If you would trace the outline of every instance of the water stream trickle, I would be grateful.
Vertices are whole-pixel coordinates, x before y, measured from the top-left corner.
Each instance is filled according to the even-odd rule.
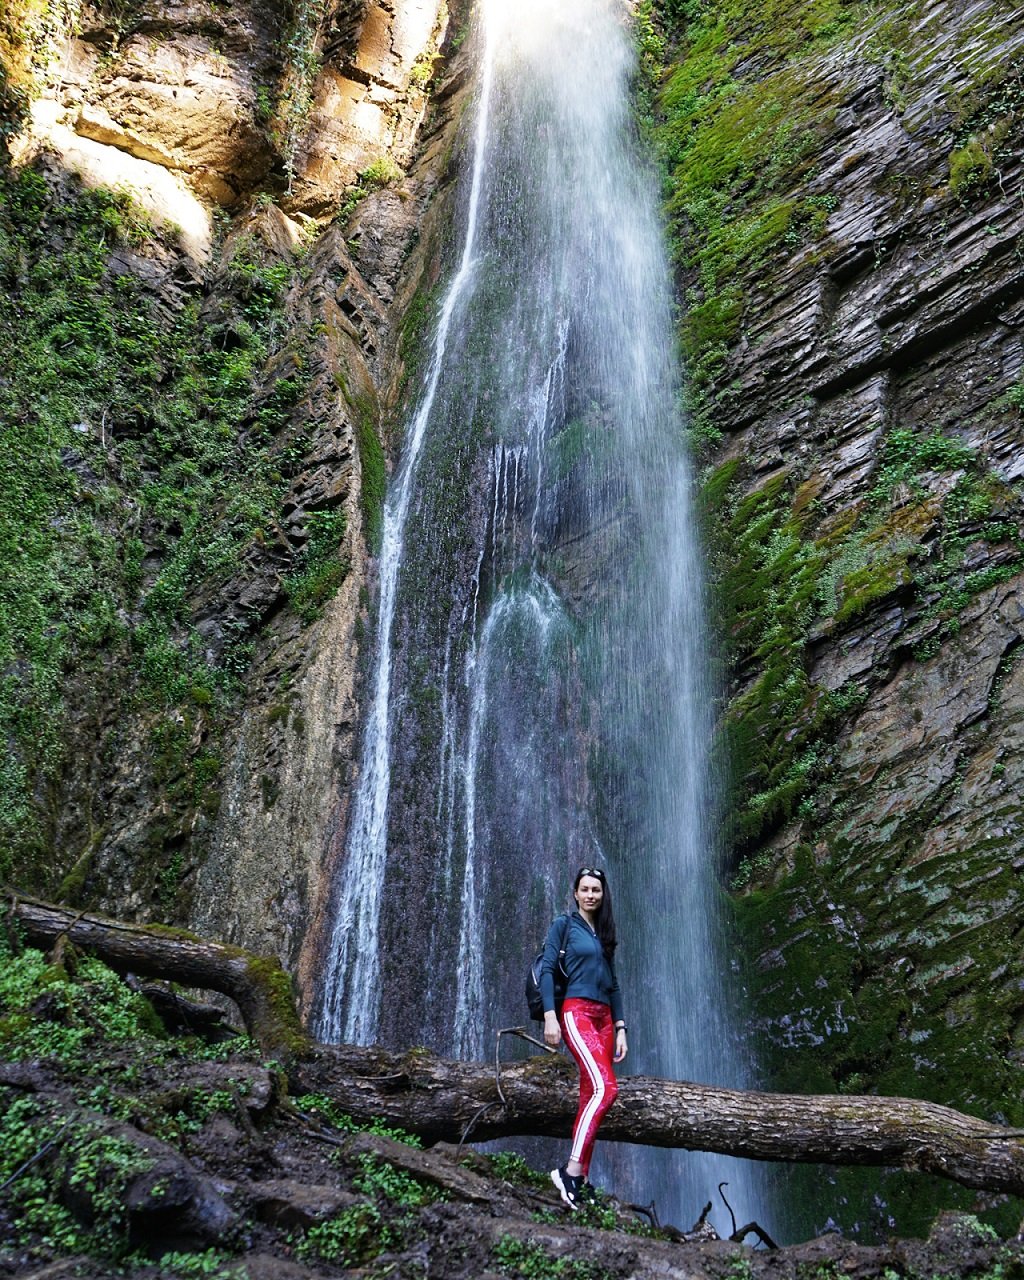
[[[496,1028],[522,1022],[522,973],[554,913],[564,908],[573,869],[599,861],[608,868],[620,927],[620,977],[628,1003],[633,1071],[738,1085],[747,1069],[730,1028],[713,853],[717,798],[708,758],[711,730],[700,556],[691,513],[691,478],[682,446],[668,267],[657,213],[656,180],[641,164],[629,103],[634,57],[622,0],[486,0],[462,255],[438,314],[429,373],[385,511],[377,649],[347,848],[337,890],[319,1031],[324,1038],[428,1045],[444,1053],[488,1057]],[[607,1144],[603,1170],[624,1196],[644,1203],[655,1195],[663,1218],[688,1225],[724,1179],[738,1217],[763,1215],[755,1169],[720,1157],[616,1150]]]

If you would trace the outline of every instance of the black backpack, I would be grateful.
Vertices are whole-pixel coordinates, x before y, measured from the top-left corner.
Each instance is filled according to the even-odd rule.
[[[540,985],[541,965],[544,953],[543,948],[529,968],[526,983],[526,997],[531,1019],[542,1023],[544,1019],[544,1008]],[[568,979],[564,965],[564,958],[567,944],[570,919],[569,914],[563,914],[558,964],[554,972],[554,989],[556,1012],[560,1012],[565,996]]]

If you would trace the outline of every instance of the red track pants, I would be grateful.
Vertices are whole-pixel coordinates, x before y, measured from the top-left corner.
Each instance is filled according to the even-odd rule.
[[[580,1068],[579,1106],[574,1126],[570,1158],[581,1162],[584,1176],[588,1176],[594,1142],[599,1125],[616,1098],[618,1089],[613,1066],[615,1036],[611,1011],[607,1005],[589,999],[569,998],[564,1001],[561,1018],[562,1031],[566,1044]]]

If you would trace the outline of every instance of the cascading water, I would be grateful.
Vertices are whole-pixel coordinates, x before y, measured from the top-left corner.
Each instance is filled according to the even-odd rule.
[[[728,1032],[712,848],[716,798],[707,762],[711,730],[699,564],[678,409],[668,269],[656,209],[656,183],[639,162],[628,100],[633,54],[622,0],[487,0],[462,255],[438,314],[432,362],[387,506],[380,569],[379,633],[359,778],[335,906],[319,1031],[324,1038],[427,1044],[444,1053],[478,1058],[490,1053],[495,1028],[522,1022],[522,974],[579,865],[607,866],[620,925],[619,970],[630,1022],[632,1070],[736,1085],[744,1082],[742,1057]],[[712,1156],[614,1151],[603,1147],[618,1191],[640,1201],[656,1193],[662,1215],[688,1225],[722,1179],[739,1215],[756,1216],[757,1177],[751,1166]]]

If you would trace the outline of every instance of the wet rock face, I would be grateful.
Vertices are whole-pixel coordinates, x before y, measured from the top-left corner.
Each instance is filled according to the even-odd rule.
[[[1024,558],[1021,476],[1024,287],[1020,61],[1024,38],[1000,5],[896,4],[811,40],[798,24],[813,24],[808,7],[788,6],[774,34],[756,34],[745,12],[728,27],[738,53],[716,44],[700,21],[681,33],[665,103],[669,125],[691,131],[669,146],[690,321],[684,321],[700,423],[721,433],[702,480],[723,627],[732,646],[723,729],[734,772],[728,815],[738,925],[751,966],[752,1002],[772,1081],[795,1087],[923,1095],[1019,1123],[1024,986],[1021,956],[1023,835],[1019,819]],[[735,78],[731,92],[687,117],[672,89],[700,77],[687,61],[712,49]],[[761,174],[722,142],[728,124],[753,101],[765,122]],[[698,237],[714,192],[732,201],[715,227],[733,256],[711,260]],[[706,166],[715,146],[728,156],[724,172]]]

